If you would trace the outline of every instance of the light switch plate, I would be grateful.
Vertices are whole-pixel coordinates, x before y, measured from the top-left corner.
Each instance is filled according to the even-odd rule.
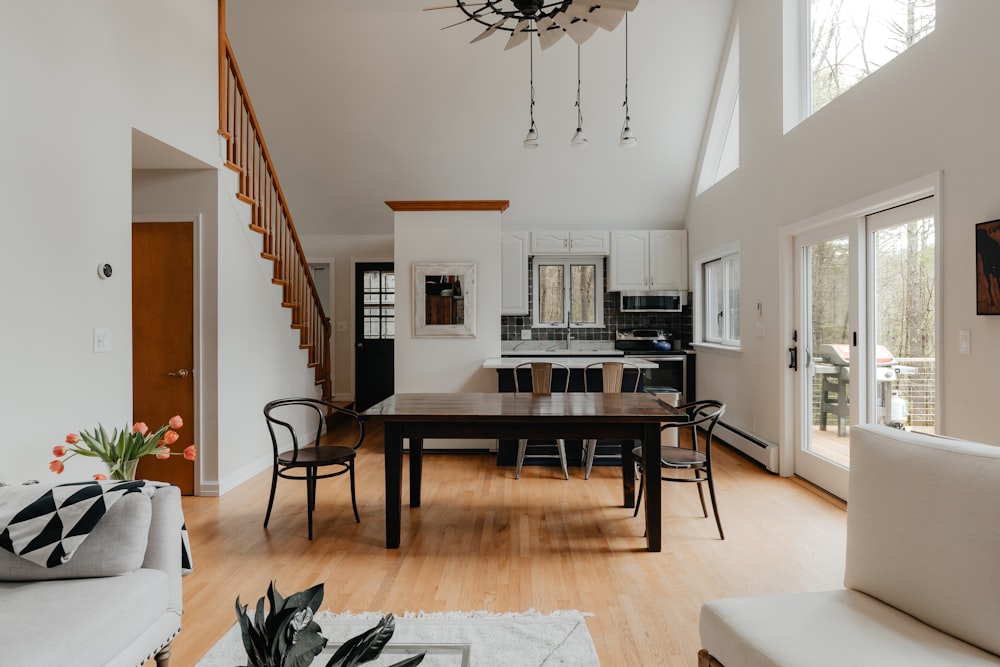
[[[111,351],[111,330],[109,329],[95,328],[93,334],[93,351],[96,353],[105,353]]]
[[[522,329],[521,332],[521,339],[524,340],[531,340],[532,338],[532,333],[531,329]]]
[[[963,355],[969,355],[971,352],[971,337],[970,330],[960,330],[959,335],[959,353]]]

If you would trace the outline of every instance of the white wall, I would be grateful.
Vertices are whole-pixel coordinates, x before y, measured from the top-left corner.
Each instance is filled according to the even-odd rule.
[[[328,314],[333,324],[333,338],[332,345],[334,370],[333,387],[335,400],[354,400],[354,326],[355,320],[353,296],[354,285],[353,262],[370,261],[393,261],[394,244],[392,235],[310,236],[300,236],[300,240],[309,261],[331,261],[334,265],[333,275],[334,287],[332,294],[333,302],[333,312]],[[337,332],[337,323],[346,326],[347,331]]]
[[[1000,444],[990,419],[1000,353],[1000,318],[976,316],[974,223],[999,218],[1000,136],[995,110],[1000,106],[1000,91],[994,83],[1000,58],[991,44],[1000,16],[1000,4],[992,0],[956,0],[938,3],[937,31],[785,135],[782,131],[782,0],[739,0],[737,7],[741,36],[741,143],[740,168],[691,202],[687,221],[690,253],[694,256],[734,241],[741,242],[742,272],[743,352],[737,355],[701,350],[698,362],[699,395],[726,400],[728,421],[775,442],[780,441],[780,392],[791,332],[777,330],[780,294],[778,229],[933,173],[943,171],[941,231],[941,294],[943,335],[939,343],[941,425],[947,434]],[[972,354],[966,357],[958,354],[958,329],[972,330]],[[763,305],[764,337],[754,337],[757,301]]]
[[[131,169],[132,127],[157,137],[210,164],[217,154],[216,4],[197,0],[147,2],[48,0],[29,2],[3,0],[0,11],[0,79],[3,83],[3,121],[0,125],[0,177],[3,205],[3,230],[7,279],[0,284],[0,417],[5,434],[0,444],[0,481],[14,483],[29,479],[52,479],[47,467],[53,445],[61,443],[65,434],[103,422],[109,426],[131,424]],[[112,329],[112,351],[92,353],[93,328]],[[99,468],[77,459],[68,464],[65,479],[84,479]],[[100,281],[95,273],[99,261],[115,266],[114,278]]]
[[[396,211],[395,216],[395,261],[397,294],[395,356],[395,389],[396,393],[415,392],[494,392],[498,386],[495,371],[481,368],[484,359],[500,355],[500,245],[501,213],[494,211],[430,211],[406,212]],[[412,266],[414,262],[470,262],[476,264],[476,333],[474,338],[414,338],[413,333]],[[428,441],[427,446],[441,445]]]

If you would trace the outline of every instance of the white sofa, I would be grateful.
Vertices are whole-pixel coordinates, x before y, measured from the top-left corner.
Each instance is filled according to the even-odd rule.
[[[0,665],[15,667],[138,667],[154,656],[159,667],[167,667],[172,639],[179,632],[182,607],[181,585],[182,515],[179,488],[171,486],[158,487],[151,497],[140,493],[127,493],[108,510],[67,563],[48,569],[0,549]]]
[[[1000,665],[1000,447],[876,426],[859,426],[851,428],[851,469],[847,523],[845,590],[715,600],[703,605],[700,618],[700,667],[862,667],[866,666],[949,667]]]

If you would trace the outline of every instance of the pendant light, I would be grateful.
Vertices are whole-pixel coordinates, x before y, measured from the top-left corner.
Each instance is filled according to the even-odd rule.
[[[578,52],[578,67],[577,96],[575,105],[577,109],[578,121],[576,131],[571,140],[571,146],[579,148],[586,147],[588,143],[583,131],[583,120],[581,102],[581,63],[580,46],[577,44]]]
[[[628,12],[625,15],[625,99],[623,104],[625,111],[625,119],[623,128],[620,137],[619,145],[622,147],[634,147],[637,143],[637,139],[633,134],[630,125],[628,90],[629,79],[628,76]]]
[[[530,95],[530,105],[529,109],[530,121],[530,127],[522,143],[523,148],[528,149],[535,149],[539,147],[538,134],[533,115],[534,106],[535,106],[533,79],[533,40],[529,39]]]

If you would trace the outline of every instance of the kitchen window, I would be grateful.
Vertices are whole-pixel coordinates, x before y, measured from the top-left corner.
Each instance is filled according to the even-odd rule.
[[[701,258],[698,263],[701,289],[696,291],[703,295],[700,323],[701,335],[701,342],[728,347],[739,348],[741,343],[740,336],[740,256],[738,246],[732,246]]]
[[[603,257],[579,257],[569,258],[536,256],[533,261],[533,327],[544,328],[570,328],[603,327],[603,304],[604,298]]]

